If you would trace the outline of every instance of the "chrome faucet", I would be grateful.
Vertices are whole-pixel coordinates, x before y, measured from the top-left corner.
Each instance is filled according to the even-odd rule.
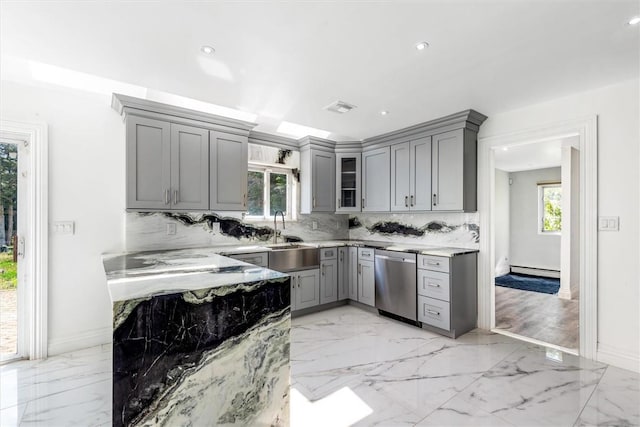
[[[274,212],[274,244],[277,244],[278,237],[277,222],[277,216],[279,213],[282,217],[282,228],[284,231],[285,227],[285,217],[283,211],[279,210]]]

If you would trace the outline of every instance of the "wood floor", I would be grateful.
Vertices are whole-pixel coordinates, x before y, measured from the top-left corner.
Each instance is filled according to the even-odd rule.
[[[516,334],[572,349],[579,349],[579,300],[564,300],[555,295],[545,294],[495,286],[496,314],[496,328],[503,329]]]

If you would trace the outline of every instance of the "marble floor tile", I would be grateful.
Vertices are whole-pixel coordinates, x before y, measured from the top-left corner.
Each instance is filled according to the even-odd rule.
[[[595,426],[599,425],[618,426],[640,426],[640,374],[609,366],[581,414],[576,425],[583,426]]]
[[[500,418],[482,410],[462,400],[454,402],[448,402],[438,408],[416,425],[416,427],[439,426],[444,426],[459,427],[466,426],[489,427],[504,427],[513,425]]]
[[[27,404],[21,404],[5,408],[0,410],[0,426],[17,426],[21,420],[24,414]]]

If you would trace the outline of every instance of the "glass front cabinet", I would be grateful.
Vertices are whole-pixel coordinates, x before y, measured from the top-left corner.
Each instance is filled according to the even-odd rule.
[[[361,210],[361,153],[338,153],[336,156],[336,212],[352,212]]]

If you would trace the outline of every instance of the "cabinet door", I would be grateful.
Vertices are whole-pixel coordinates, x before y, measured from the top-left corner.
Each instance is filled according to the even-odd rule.
[[[362,167],[363,171],[362,178],[362,211],[366,212],[371,211],[390,211],[390,148],[383,148],[362,153]]]
[[[359,302],[372,306],[375,306],[375,289],[374,266],[374,262],[366,261],[360,261],[360,270],[358,286]]]
[[[432,150],[431,137],[425,137],[411,142],[410,146],[411,150],[410,185],[410,210],[431,210],[431,206],[432,202],[431,198],[432,164]]]
[[[349,265],[349,247],[339,247],[338,250],[338,300],[343,300],[349,298],[349,276],[350,272]]]
[[[205,129],[175,124],[171,124],[171,205],[173,209],[192,210],[207,210],[209,206],[209,131]]]
[[[320,271],[320,303],[323,304],[337,301],[338,297],[338,262],[335,258],[331,260],[325,260],[321,262]]]
[[[433,179],[432,210],[463,210],[464,156],[464,147],[463,130],[457,130],[437,135],[433,137],[433,148],[432,175]]]
[[[169,195],[171,182],[170,177],[171,166],[170,149],[170,124],[166,122],[133,116],[128,116],[126,125],[127,157],[127,209],[170,209]]]
[[[391,146],[390,158],[391,198],[390,207],[391,211],[405,211],[409,210],[410,183],[410,163],[411,144],[407,142]]]
[[[348,247],[349,263],[349,283],[348,298],[355,301],[358,301],[358,283],[359,275],[358,256],[358,252],[356,247]]]
[[[361,206],[360,202],[361,198],[360,184],[361,179],[361,153],[354,154],[336,154],[336,212],[346,212],[361,211]]]
[[[210,133],[210,210],[223,210],[242,211],[246,210],[247,175],[248,169],[248,141],[247,137],[211,131]]]
[[[297,272],[296,304],[295,305],[297,310],[312,307],[317,305],[320,303],[319,292],[319,270],[315,269],[316,270],[309,270]]]
[[[312,212],[335,212],[335,154],[321,151],[312,150]]]

